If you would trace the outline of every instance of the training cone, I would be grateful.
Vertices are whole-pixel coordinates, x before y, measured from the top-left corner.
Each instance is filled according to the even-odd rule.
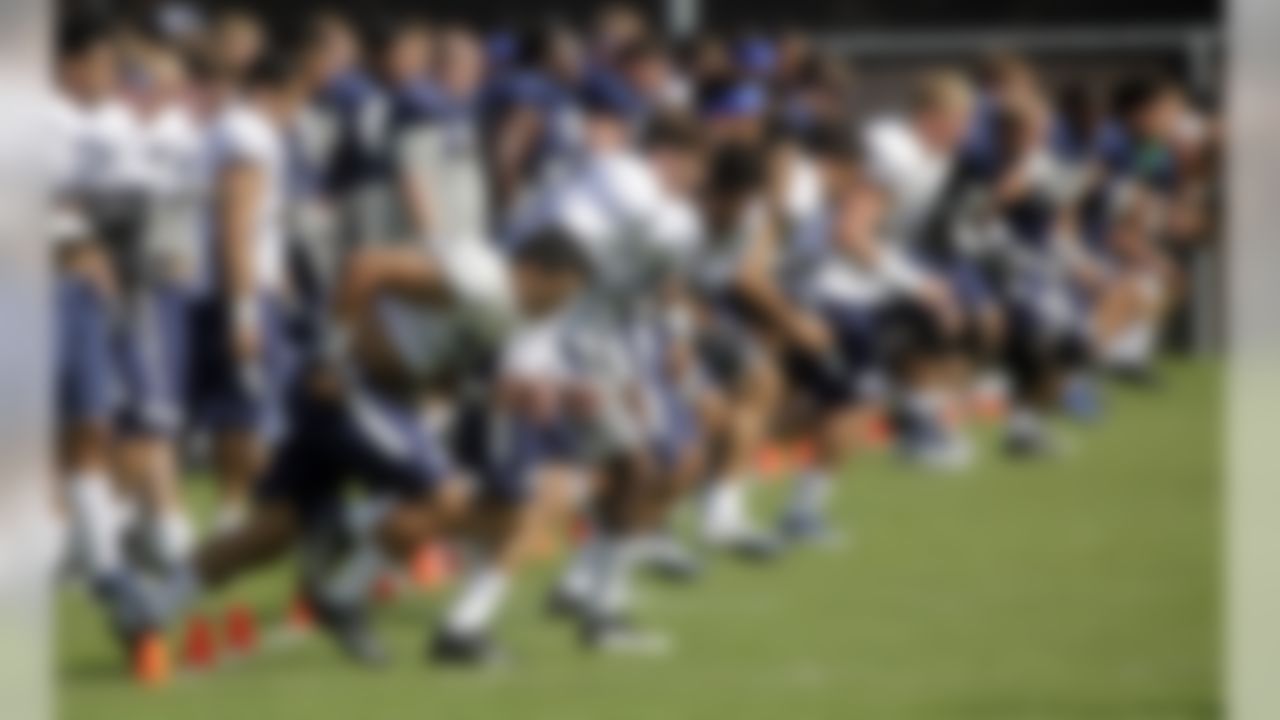
[[[287,619],[288,626],[293,629],[301,631],[310,630],[314,625],[315,618],[311,608],[303,594],[299,592],[294,595],[288,608]]]
[[[136,681],[146,687],[160,687],[165,685],[171,680],[171,665],[168,648],[162,635],[156,631],[142,636],[135,645],[133,652],[133,673]]]
[[[882,412],[877,412],[867,416],[861,425],[859,436],[862,444],[869,449],[885,449],[892,443],[892,425],[887,415]]]
[[[812,439],[805,438],[797,440],[792,444],[789,455],[792,467],[798,467],[802,468],[811,466],[814,463],[817,456],[817,449],[815,443]]]
[[[415,582],[425,590],[435,590],[444,586],[450,578],[451,570],[446,550],[440,543],[429,543],[422,546],[415,555],[412,564],[412,575]]]
[[[766,478],[775,477],[786,474],[789,468],[788,455],[785,447],[776,443],[768,443],[759,450],[755,459],[757,471]]]
[[[252,612],[246,605],[234,605],[226,614],[224,626],[227,646],[231,649],[242,654],[249,653],[256,649],[258,639],[257,632],[256,620]]]
[[[206,669],[213,666],[217,660],[217,645],[213,625],[207,617],[200,615],[189,618],[184,633],[182,647],[182,662],[185,667],[193,669]]]

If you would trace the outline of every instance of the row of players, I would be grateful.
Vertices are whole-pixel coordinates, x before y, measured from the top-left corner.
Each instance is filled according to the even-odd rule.
[[[785,543],[829,539],[824,506],[867,412],[889,407],[904,458],[942,469],[966,466],[972,453],[962,427],[946,421],[950,405],[992,375],[1009,381],[1008,450],[1024,457],[1054,450],[1044,418],[1062,404],[1065,378],[1077,413],[1097,411],[1090,371],[1101,361],[1134,372],[1149,360],[1174,276],[1153,238],[1172,222],[1164,187],[1177,166],[1151,149],[1168,124],[1170,97],[1157,86],[1132,99],[1133,128],[1152,131],[1121,145],[1108,165],[1084,150],[1075,163],[1047,150],[1052,118],[1026,74],[1011,67],[982,99],[958,73],[921,77],[903,114],[869,122],[857,143],[851,120],[830,121],[830,97],[818,92],[771,123],[768,92],[736,75],[707,79],[690,111],[639,102],[626,81],[655,58],[653,44],[626,44],[573,85],[537,65],[505,68],[496,118],[461,100],[485,83],[480,45],[462,29],[446,31],[434,77],[423,76],[427,35],[412,23],[385,30],[373,48],[380,84],[351,68],[353,37],[340,21],[326,15],[285,57],[259,53],[209,71],[194,102],[176,52],[159,41],[135,57],[127,101],[120,92],[118,46],[101,25],[73,24],[61,39],[59,133],[67,151],[57,213],[60,448],[74,552],[117,629],[135,645],[205,593],[304,543],[306,598],[349,655],[370,663],[384,658],[364,607],[373,580],[429,540],[447,537],[468,547],[468,574],[437,628],[431,651],[440,661],[485,662],[496,656],[489,631],[532,538],[580,511],[592,520],[591,538],[570,557],[551,598],[593,648],[644,647],[652,638],[628,625],[631,577],[644,561],[687,575],[697,564],[665,526],[674,507],[696,493],[704,541],[747,558],[772,558]],[[756,523],[747,507],[755,450],[779,432],[813,438],[816,448],[775,528]],[[215,532],[196,548],[178,491],[180,438],[194,429],[208,434],[225,495]]]

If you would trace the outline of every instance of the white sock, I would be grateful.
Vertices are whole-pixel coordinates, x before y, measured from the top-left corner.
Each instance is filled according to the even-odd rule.
[[[73,476],[69,482],[67,496],[77,550],[92,580],[108,577],[121,568],[121,534],[123,529],[124,513],[105,473],[98,471],[84,471]]]
[[[710,541],[722,541],[730,539],[739,533],[746,524],[745,484],[738,478],[723,478],[709,488],[704,504],[703,531],[704,537]]]
[[[1157,333],[1153,322],[1141,321],[1131,326],[1114,339],[1104,352],[1106,359],[1111,365],[1119,367],[1144,367],[1148,363],[1153,352]]]
[[[927,389],[910,389],[905,399],[905,407],[907,411],[917,417],[930,418],[936,418],[942,410],[945,401],[944,394],[936,389],[931,388]]]
[[[830,495],[830,478],[825,469],[817,468],[810,468],[799,473],[793,482],[789,508],[789,514],[793,517],[818,517],[824,512]]]
[[[601,547],[601,541],[598,534],[594,534],[581,545],[569,561],[560,577],[558,588],[560,593],[573,600],[586,600],[592,591],[592,583]]]
[[[190,519],[184,511],[174,508],[159,511],[151,518],[148,528],[148,539],[157,557],[167,566],[171,567],[180,562],[190,554],[194,547],[195,535],[193,526]]]
[[[1030,438],[1038,436],[1042,429],[1042,421],[1039,413],[1034,410],[1023,405],[1019,405],[1014,408],[1009,417],[1008,433],[1011,437],[1020,438]]]
[[[622,614],[630,607],[631,597],[631,582],[636,556],[635,547],[637,539],[626,537],[611,537],[602,541],[597,563],[591,599],[598,614],[604,617],[614,617]]]
[[[486,562],[471,573],[450,607],[445,619],[445,627],[451,633],[465,637],[471,637],[484,632],[491,624],[506,597],[510,583],[508,574],[503,570]]]

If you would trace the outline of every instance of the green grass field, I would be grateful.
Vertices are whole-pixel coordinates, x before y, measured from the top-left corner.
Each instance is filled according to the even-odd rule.
[[[1162,720],[1218,717],[1219,516],[1217,364],[1199,363],[1168,366],[1166,387],[1154,394],[1118,389],[1109,393],[1110,417],[1098,427],[1073,428],[1077,452],[1055,464],[1013,465],[991,452],[969,473],[949,478],[916,474],[883,457],[867,457],[850,470],[839,489],[837,514],[857,539],[847,550],[803,552],[768,570],[719,561],[700,585],[686,588],[644,584],[642,617],[672,632],[678,645],[666,658],[595,657],[583,653],[565,630],[539,617],[546,569],[523,582],[502,627],[517,664],[496,673],[468,675],[431,668],[422,661],[425,628],[439,607],[439,597],[413,597],[384,609],[380,628],[398,653],[395,667],[377,675],[348,667],[318,636],[305,638],[155,691],[131,685],[99,619],[83,595],[67,590],[59,603],[62,718],[69,720],[195,720],[200,719],[377,720],[405,718],[524,720],[839,719],[861,718]],[[248,600],[279,622],[291,574],[283,567],[230,590],[230,598]]]

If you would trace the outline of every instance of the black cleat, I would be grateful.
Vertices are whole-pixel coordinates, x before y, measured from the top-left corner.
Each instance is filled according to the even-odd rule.
[[[545,605],[547,616],[553,619],[562,620],[580,621],[587,615],[587,609],[581,599],[573,596],[560,587],[556,587],[548,596]]]
[[[778,559],[784,549],[783,544],[777,536],[763,532],[750,532],[731,539],[724,543],[723,548],[736,557],[747,562],[759,564],[769,563]]]
[[[1061,457],[1068,451],[1062,440],[1047,431],[1039,433],[1030,433],[1010,434],[1006,436],[1003,446],[1004,452],[1011,458],[1019,460],[1027,460],[1050,459]]]
[[[659,656],[668,654],[671,649],[671,641],[665,634],[639,629],[623,616],[597,616],[582,620],[580,640],[587,649],[603,653],[650,656]]]
[[[702,573],[702,566],[692,555],[685,553],[679,555],[666,553],[650,559],[645,565],[646,569],[656,577],[673,584],[691,584],[700,578]]]
[[[387,665],[390,658],[372,625],[367,608],[362,605],[344,607],[322,600],[316,593],[307,593],[304,599],[314,614],[317,623],[334,641],[345,656],[360,665],[371,668],[378,668]]]
[[[1112,378],[1121,383],[1136,388],[1150,390],[1158,389],[1162,385],[1160,376],[1152,367],[1141,364],[1116,365],[1111,370]]]
[[[429,659],[433,662],[441,665],[476,668],[501,666],[507,664],[508,658],[492,641],[488,634],[465,635],[454,633],[442,628],[435,635],[429,648]]]

